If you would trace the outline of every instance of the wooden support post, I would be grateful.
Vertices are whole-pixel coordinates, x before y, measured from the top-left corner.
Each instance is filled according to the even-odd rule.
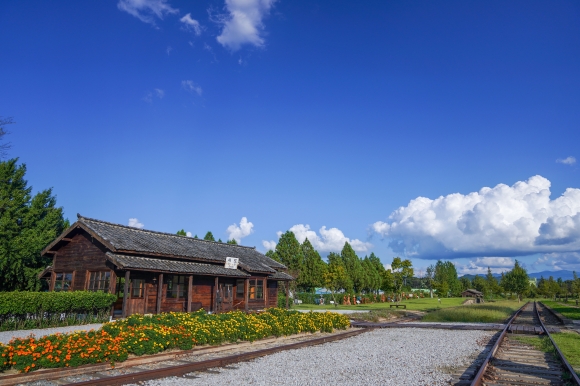
[[[218,278],[216,275],[215,279],[214,288],[213,295],[214,293],[213,311],[216,312],[217,312],[217,301],[218,283]]]
[[[51,279],[49,289],[49,291],[54,291],[55,284],[56,278],[56,273],[53,271],[51,274]]]
[[[249,308],[249,280],[247,277],[245,280],[245,288],[244,292],[245,300],[245,311],[247,312]]]
[[[187,311],[188,313],[191,312],[191,307],[193,290],[192,285],[193,287],[193,275],[190,275],[188,279],[188,286],[187,305]]]
[[[157,315],[161,313],[161,308],[163,289],[163,273],[161,273],[159,274],[158,285],[156,311]]]
[[[287,280],[285,283],[286,300],[286,309],[289,309],[289,283]]]
[[[265,277],[263,280],[263,294],[264,304],[264,308],[267,308],[267,280]]]
[[[123,319],[127,317],[127,302],[129,289],[130,271],[127,270],[125,273],[124,291],[123,296],[122,315]]]

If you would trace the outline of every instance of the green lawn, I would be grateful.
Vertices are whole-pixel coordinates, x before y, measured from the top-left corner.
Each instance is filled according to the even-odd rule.
[[[412,299],[399,302],[399,304],[405,304],[409,310],[427,311],[427,312],[436,310],[440,308],[455,307],[460,305],[467,299],[463,298],[441,298],[440,305],[437,298],[420,298],[418,299]],[[353,310],[369,310],[390,308],[390,305],[396,303],[375,303],[371,304],[363,304],[355,306],[344,306],[340,305],[336,307],[326,304],[322,306],[309,304],[292,305],[292,309],[302,309],[306,310],[315,309],[326,309],[330,311],[338,309]]]
[[[446,308],[434,311],[427,314],[421,320],[425,322],[463,322],[496,323],[501,323],[505,321],[518,309],[526,303],[519,303],[516,301],[498,301],[498,302],[468,305]]]
[[[580,308],[573,307],[571,306],[567,306],[559,302],[548,300],[540,300],[541,302],[549,307],[555,311],[560,313],[565,317],[574,320],[580,320]]]
[[[577,374],[580,374],[580,335],[575,332],[563,332],[561,333],[555,333],[551,334],[551,335],[563,354],[571,365],[572,365]]]

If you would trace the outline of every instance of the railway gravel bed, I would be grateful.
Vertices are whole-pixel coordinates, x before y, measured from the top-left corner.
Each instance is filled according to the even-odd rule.
[[[452,378],[451,372],[455,367],[471,363],[481,352],[492,336],[492,332],[476,330],[466,331],[456,331],[421,329],[393,329],[376,330],[343,340],[311,347],[281,352],[251,361],[224,368],[216,368],[208,372],[197,372],[188,374],[184,377],[171,377],[145,382],[148,386],[249,384],[254,385],[447,385]]]

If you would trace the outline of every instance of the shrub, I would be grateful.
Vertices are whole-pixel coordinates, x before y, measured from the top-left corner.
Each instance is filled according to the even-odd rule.
[[[97,322],[106,320],[111,307],[116,299],[116,295],[100,292],[79,291],[65,292],[16,292],[0,292],[0,331],[49,327]]]

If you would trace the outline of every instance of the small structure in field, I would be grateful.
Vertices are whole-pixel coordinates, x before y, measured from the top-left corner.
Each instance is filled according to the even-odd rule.
[[[483,297],[484,295],[483,293],[477,290],[473,289],[468,289],[462,292],[462,297],[470,297],[475,298],[475,302],[478,303],[483,303],[484,301]]]

